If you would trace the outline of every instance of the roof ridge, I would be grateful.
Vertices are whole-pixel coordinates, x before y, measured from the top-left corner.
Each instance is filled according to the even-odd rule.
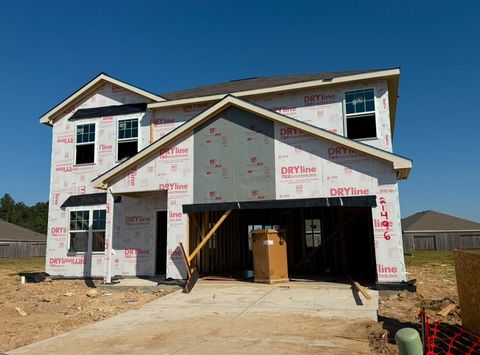
[[[323,79],[331,79],[334,77],[346,76],[356,74],[370,73],[387,70],[398,69],[400,67],[391,67],[387,68],[381,68],[357,70],[331,71],[308,73],[278,75],[256,76],[217,82],[171,91],[160,93],[158,95],[168,100],[174,100],[183,98],[207,96],[212,93],[194,94],[196,92],[222,86],[226,86],[239,83],[244,84],[250,82],[264,80],[283,81],[289,78],[293,80],[291,83],[305,82]],[[281,82],[283,83],[256,86],[255,88],[261,88],[272,87],[287,84],[289,83]],[[237,91],[241,91],[242,89],[237,90],[228,90],[217,92],[216,90],[215,94],[227,93]],[[295,81],[295,78],[299,79],[308,76],[312,76],[312,78],[303,80]],[[326,76],[323,78],[316,78],[313,76]],[[193,94],[188,95],[189,91]]]

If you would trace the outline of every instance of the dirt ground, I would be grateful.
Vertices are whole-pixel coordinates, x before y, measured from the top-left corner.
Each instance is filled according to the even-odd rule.
[[[0,259],[0,312],[1,316],[0,329],[0,353],[8,350],[35,342],[126,311],[140,308],[146,303],[169,293],[174,289],[157,290],[148,292],[133,290],[112,291],[88,286],[84,281],[72,280],[62,280],[46,281],[39,283],[27,283],[21,286],[19,273],[35,273],[44,271],[44,258],[32,258],[28,259]],[[93,297],[88,296],[87,291],[97,290],[97,295]],[[93,283],[98,286],[99,281]],[[21,311],[27,314],[22,316]]]
[[[379,306],[379,324],[365,324],[369,329],[369,338],[372,349],[379,353],[397,353],[397,348],[394,341],[395,332],[402,327],[411,327],[419,329],[420,320],[419,316],[420,308],[423,306],[431,320],[446,322],[452,324],[461,324],[460,313],[452,251],[417,251],[413,253],[406,252],[405,259],[409,280],[417,279],[417,293],[412,293],[404,291],[381,298]],[[456,305],[454,310],[444,317],[436,313],[451,303]]]
[[[0,325],[0,352],[5,351],[50,337],[79,327],[95,321],[104,319],[125,311],[139,308],[148,302],[164,295],[170,291],[141,292],[134,290],[114,291],[88,287],[84,281],[57,280],[48,282],[19,284],[19,273],[43,272],[43,259],[25,259],[12,261],[0,260],[0,311],[2,318]],[[332,336],[343,337],[347,340],[369,343],[371,353],[398,353],[394,340],[395,331],[407,326],[419,329],[419,313],[421,305],[425,307],[432,320],[440,320],[454,324],[460,324],[458,301],[452,252],[439,252],[417,251],[415,255],[407,254],[406,261],[409,279],[417,279],[417,293],[399,292],[381,298],[379,306],[379,322],[368,321],[352,322],[347,331]],[[450,303],[454,303],[457,307],[445,318],[436,313]],[[86,296],[88,290],[95,290],[99,293],[97,297]],[[317,327],[323,327],[317,318],[313,320],[303,320],[307,323],[314,321]],[[332,320],[325,320],[324,326],[332,330]],[[14,307],[18,307],[28,315],[22,316]],[[309,329],[303,325],[301,329]]]

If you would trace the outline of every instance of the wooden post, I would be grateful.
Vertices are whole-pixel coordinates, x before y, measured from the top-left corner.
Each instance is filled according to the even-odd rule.
[[[155,140],[155,125],[154,118],[153,116],[150,124],[150,143],[153,143]]]
[[[209,240],[210,239],[232,211],[231,209],[228,209],[216,223],[213,227],[207,234],[196,248],[188,257],[188,262],[190,263],[193,259],[200,251],[202,248]]]

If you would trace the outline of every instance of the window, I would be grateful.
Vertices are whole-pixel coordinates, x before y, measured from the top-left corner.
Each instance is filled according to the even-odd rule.
[[[118,120],[118,133],[117,156],[117,160],[119,161],[123,159],[128,158],[136,154],[138,150],[138,119],[128,119],[124,120]]]
[[[345,93],[346,125],[347,137],[352,139],[375,138],[377,134],[376,130],[375,107],[374,89],[366,89],[364,90],[360,90],[348,92]]]
[[[305,235],[306,247],[310,248],[313,247],[318,247],[321,243],[321,230],[320,219],[305,219]]]
[[[76,147],[75,164],[81,164],[94,163],[95,157],[95,123],[89,124],[76,125]]]
[[[104,250],[105,240],[106,210],[82,210],[78,211],[70,211],[70,230],[69,253],[83,253],[91,251],[96,252],[103,252]]]

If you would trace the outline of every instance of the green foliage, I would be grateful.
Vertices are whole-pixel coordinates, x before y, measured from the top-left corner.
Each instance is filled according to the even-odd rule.
[[[16,203],[12,197],[8,194],[5,194],[0,200],[0,218],[6,221],[43,234],[47,234],[48,212],[48,202],[40,202],[32,206],[27,206],[21,202]]]

